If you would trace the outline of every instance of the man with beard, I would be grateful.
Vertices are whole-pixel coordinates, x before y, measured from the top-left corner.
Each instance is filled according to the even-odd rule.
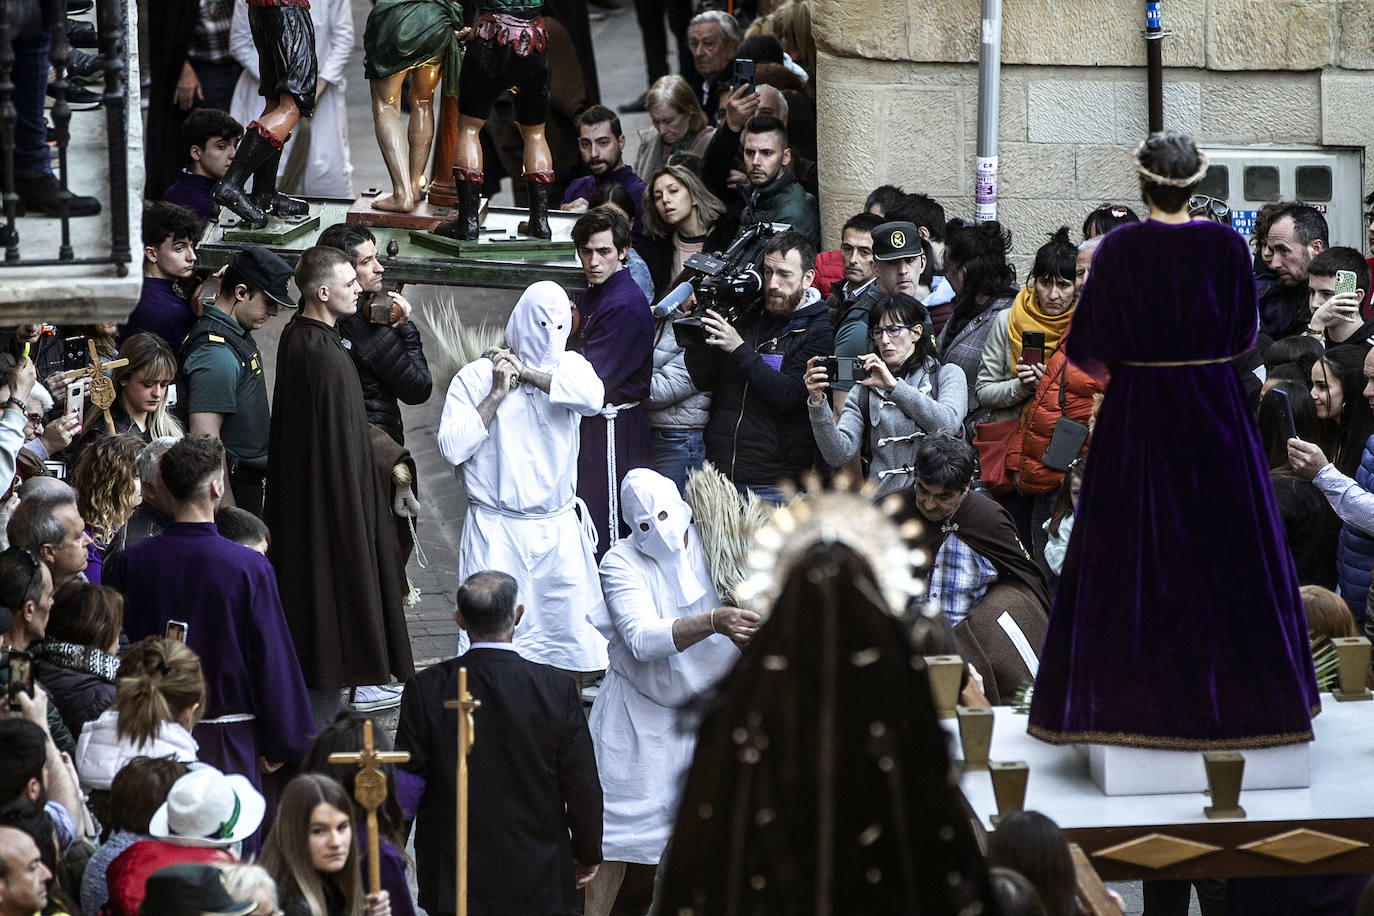
[[[625,140],[620,120],[610,109],[596,104],[580,114],[575,120],[578,131],[579,152],[589,174],[571,181],[562,199],[561,210],[585,214],[589,206],[589,200],[599,184],[604,181],[610,181],[625,188],[634,203],[636,223],[642,219],[642,212],[645,182],[623,159]]]
[[[834,330],[818,291],[812,288],[816,251],[808,237],[792,230],[770,238],[763,251],[763,312],[747,327],[738,330],[711,309],[702,317],[707,346],[689,345],[684,356],[693,383],[699,390],[714,392],[704,437],[707,455],[742,492],[749,490],[765,500],[780,503],[783,497],[779,484],[786,480],[796,481],[814,464],[815,446],[806,405],[807,393],[803,377],[808,359],[832,353]]]

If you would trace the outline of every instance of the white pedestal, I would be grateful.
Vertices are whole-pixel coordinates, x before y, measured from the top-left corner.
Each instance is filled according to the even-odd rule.
[[[1090,778],[1106,796],[1157,795],[1203,792],[1208,788],[1202,752],[1134,748],[1095,744],[1085,746]],[[1309,742],[1272,748],[1240,750],[1245,760],[1242,788],[1242,799],[1246,791],[1262,789],[1305,788],[1310,785]]]

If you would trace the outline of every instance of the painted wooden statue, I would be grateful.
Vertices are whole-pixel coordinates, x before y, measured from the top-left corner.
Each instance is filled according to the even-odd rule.
[[[309,10],[309,0],[246,0],[253,40],[260,58],[260,93],[266,98],[263,113],[249,125],[226,175],[212,190],[212,199],[255,226],[265,225],[268,215],[289,216],[306,214],[309,208],[306,202],[276,192],[277,173],[283,147],[301,117],[309,117],[314,111],[318,73],[314,29]],[[245,191],[249,177],[253,178],[253,193]]]
[[[547,216],[549,186],[554,178],[552,160],[544,133],[549,94],[548,36],[542,14],[542,4],[528,5],[529,0],[478,0],[479,13],[467,46],[465,65],[459,80],[458,133],[453,172],[458,193],[458,218],[437,225],[435,232],[455,239],[477,239],[479,234],[479,204],[484,172],[479,133],[496,99],[506,90],[513,91],[516,119],[523,141],[523,174],[528,185],[530,205],[527,234],[544,240],[551,237]]]
[[[364,32],[365,74],[370,86],[375,132],[392,184],[392,193],[373,199],[372,207],[382,211],[411,212],[425,198],[425,172],[435,136],[434,94],[439,80],[443,78],[446,96],[458,97],[462,42],[471,30],[463,28],[461,4],[447,0],[379,0],[369,14]],[[401,123],[401,90],[409,74],[410,115],[407,129]]]

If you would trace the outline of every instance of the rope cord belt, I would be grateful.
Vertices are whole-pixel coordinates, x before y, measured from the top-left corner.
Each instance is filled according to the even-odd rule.
[[[638,407],[640,402],[631,402],[618,405],[608,404],[601,409],[600,414],[607,422],[606,438],[607,444],[608,496],[609,517],[608,522],[608,549],[615,546],[619,539],[619,502],[616,455],[615,418],[621,412]]]

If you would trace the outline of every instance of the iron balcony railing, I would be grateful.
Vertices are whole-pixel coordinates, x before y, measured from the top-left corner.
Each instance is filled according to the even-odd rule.
[[[97,217],[81,217],[82,225],[101,219],[109,234],[96,233],[97,242],[88,246],[83,240],[79,257],[73,246],[71,219],[66,202],[62,202],[55,256],[51,248],[50,231],[35,231],[46,250],[34,251],[36,243],[20,249],[26,226],[41,230],[36,218],[18,222],[19,197],[14,166],[14,149],[17,115],[14,78],[16,29],[24,5],[43,5],[50,38],[49,60],[53,69],[51,119],[56,148],[55,174],[62,190],[67,192],[73,167],[84,177],[96,173],[93,161],[72,162],[70,121],[72,112],[66,96],[71,86],[67,69],[70,47],[66,31],[67,0],[0,0],[0,189],[3,217],[0,240],[4,248],[4,267],[35,267],[81,265],[113,265],[117,276],[126,276],[131,262],[129,188],[129,20],[124,0],[96,0],[95,7],[99,50],[103,58],[104,143],[82,145],[80,158],[98,155],[102,144],[108,158],[108,186],[81,190],[101,196],[102,210]]]

